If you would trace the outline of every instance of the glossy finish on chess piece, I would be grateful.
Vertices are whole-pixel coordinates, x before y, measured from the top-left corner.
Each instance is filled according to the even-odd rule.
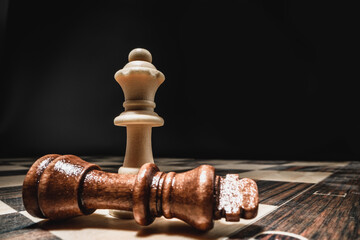
[[[138,174],[128,175],[102,172],[98,166],[84,161],[78,157],[71,155],[58,156],[54,155],[47,155],[36,161],[29,171],[25,178],[23,186],[23,199],[26,210],[33,216],[58,220],[92,213],[96,209],[115,209],[133,211],[135,221],[141,225],[147,225],[153,222],[156,217],[177,218],[200,230],[210,230],[213,226],[213,220],[225,217],[227,221],[239,221],[240,217],[248,219],[256,217],[258,206],[258,192],[256,183],[250,179],[240,179],[235,175],[229,174],[224,178],[215,175],[215,169],[208,165],[202,165],[192,170],[182,173],[171,172],[167,173],[160,172],[156,165],[152,163],[148,163],[142,166]]]

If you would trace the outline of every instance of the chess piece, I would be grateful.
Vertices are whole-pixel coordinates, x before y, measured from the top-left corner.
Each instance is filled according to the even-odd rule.
[[[122,174],[108,173],[101,171],[99,166],[87,162],[73,155],[46,155],[35,162],[26,175],[23,185],[23,198],[25,209],[32,215],[36,217],[47,218],[55,220],[90,214],[97,209],[118,209],[132,211],[136,222],[141,225],[150,225],[156,217],[177,218],[200,230],[206,231],[213,227],[213,220],[224,218],[228,221],[239,221],[240,217],[247,219],[253,218],[257,215],[258,205],[258,192],[256,183],[252,180],[247,178],[239,179],[237,175],[229,174],[225,178],[215,175],[215,168],[209,165],[202,165],[192,170],[182,173],[171,172],[167,173],[160,172],[155,163],[147,163],[142,166],[138,174]]]
[[[152,63],[152,55],[147,49],[137,48],[130,52],[128,58],[129,62],[123,68],[116,72],[114,77],[121,87],[123,91],[125,99],[123,106],[126,110],[114,119],[114,124],[118,126],[126,126],[127,132],[127,139],[126,148],[123,166],[119,168],[118,174],[136,174],[144,163],[154,163],[152,151],[151,138],[152,127],[163,126],[164,120],[153,111],[156,105],[154,101],[156,91],[165,79],[164,75],[159,71],[155,67]],[[133,218],[132,213],[116,210],[110,210],[110,214],[119,218]]]
[[[136,174],[144,163],[154,163],[152,151],[151,138],[152,127],[162,126],[165,121],[154,112],[155,104],[154,99],[156,91],[165,79],[164,75],[159,71],[155,67],[152,63],[152,56],[150,52],[145,49],[137,48],[130,52],[128,57],[129,63],[124,66],[124,68],[116,72],[115,79],[120,85],[124,93],[125,101],[123,105],[126,110],[114,119],[114,124],[118,126],[126,126],[127,130],[127,137],[126,150],[123,165],[119,170],[119,174]]]

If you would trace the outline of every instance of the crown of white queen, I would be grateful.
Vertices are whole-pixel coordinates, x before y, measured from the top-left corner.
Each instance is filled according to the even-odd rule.
[[[164,74],[158,70],[156,68],[152,63],[152,55],[147,49],[137,48],[130,52],[128,58],[129,62],[121,69],[115,73],[115,78],[121,87],[124,93],[125,101],[123,105],[126,110],[114,119],[114,124],[120,126],[126,126],[132,124],[144,124],[154,126],[161,126],[164,124],[164,120],[155,113],[154,109],[156,105],[154,101],[155,95],[158,88],[165,80]]]

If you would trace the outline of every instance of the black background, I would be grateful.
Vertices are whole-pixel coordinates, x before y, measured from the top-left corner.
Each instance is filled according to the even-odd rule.
[[[124,155],[126,140],[125,128],[113,126],[113,119],[122,112],[123,92],[112,76],[127,63],[127,55],[135,47],[147,48],[153,55],[153,64],[167,76],[155,99],[157,113],[166,120],[163,127],[153,129],[153,151],[155,157],[167,157],[336,160],[359,159],[360,122],[356,117],[359,107],[355,83],[360,79],[349,73],[359,67],[355,50],[355,36],[359,29],[355,19],[354,7],[326,1],[166,1],[55,1],[1,0],[1,60],[0,157],[35,156],[51,153],[89,155]]]

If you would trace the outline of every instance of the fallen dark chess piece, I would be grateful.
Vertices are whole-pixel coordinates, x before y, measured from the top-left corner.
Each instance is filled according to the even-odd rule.
[[[182,173],[171,172],[167,173],[160,172],[157,166],[151,163],[144,164],[137,175],[127,175],[103,172],[99,166],[87,162],[74,155],[62,155],[51,154],[38,159],[31,167],[25,178],[23,186],[23,199],[26,210],[33,216],[58,220],[92,213],[97,209],[115,209],[132,211],[136,222],[141,225],[147,225],[153,222],[156,217],[177,218],[200,230],[210,230],[213,226],[213,219],[219,219],[225,217],[227,221],[239,221],[241,217],[247,219],[253,218],[257,215],[258,205],[258,191],[256,183],[252,180],[247,178],[239,179],[237,174],[228,174],[225,178],[215,175],[214,167],[207,165],[202,165],[192,170]]]

